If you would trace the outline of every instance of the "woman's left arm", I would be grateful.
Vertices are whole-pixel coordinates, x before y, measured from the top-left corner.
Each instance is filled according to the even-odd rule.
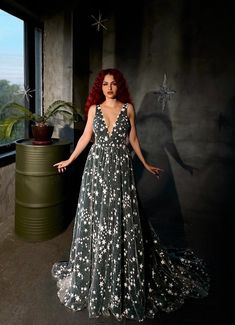
[[[162,169],[161,169],[146,162],[146,161],[143,155],[140,147],[139,140],[137,134],[135,122],[135,113],[134,108],[132,104],[128,104],[127,113],[128,117],[130,122],[131,128],[129,136],[129,141],[133,149],[145,168],[150,172],[155,175],[159,178],[160,172],[164,170]]]

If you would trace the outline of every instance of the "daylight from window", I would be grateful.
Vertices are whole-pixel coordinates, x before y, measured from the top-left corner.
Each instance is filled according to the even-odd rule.
[[[0,10],[0,107],[10,102],[16,102],[20,104],[24,104],[24,91],[23,93],[24,85],[24,21],[4,11]],[[25,126],[23,122],[14,128],[11,138],[2,138],[0,129],[0,144],[11,142],[16,139],[24,137],[24,130]],[[0,120],[8,116],[8,111],[0,114]]]

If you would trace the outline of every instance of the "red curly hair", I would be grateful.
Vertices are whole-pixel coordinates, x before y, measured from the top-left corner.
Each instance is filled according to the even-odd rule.
[[[108,69],[104,69],[99,72],[94,82],[89,95],[86,101],[85,106],[85,115],[87,119],[87,117],[90,106],[95,104],[96,105],[101,104],[105,99],[105,97],[102,90],[102,86],[104,78],[107,74],[112,75],[114,78],[117,84],[117,100],[121,101],[123,103],[129,103],[133,104],[131,99],[126,81],[123,75],[118,69],[110,68]]]

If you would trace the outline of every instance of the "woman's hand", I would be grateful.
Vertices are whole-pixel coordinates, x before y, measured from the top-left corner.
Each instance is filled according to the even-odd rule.
[[[153,165],[146,163],[145,162],[144,166],[149,172],[157,176],[158,180],[160,176],[160,173],[164,171],[164,170]]]
[[[53,167],[57,167],[59,173],[62,172],[66,171],[66,167],[72,162],[68,159],[69,160],[61,161],[53,165]]]

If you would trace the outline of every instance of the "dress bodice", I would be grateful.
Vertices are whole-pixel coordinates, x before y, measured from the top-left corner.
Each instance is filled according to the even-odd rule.
[[[123,105],[112,127],[111,133],[109,133],[108,128],[105,121],[100,105],[96,105],[96,112],[93,124],[93,128],[95,136],[95,144],[101,145],[106,147],[107,146],[115,147],[118,146],[126,145],[128,141],[128,136],[130,129],[130,123],[127,114],[127,108],[128,104],[123,104]]]

